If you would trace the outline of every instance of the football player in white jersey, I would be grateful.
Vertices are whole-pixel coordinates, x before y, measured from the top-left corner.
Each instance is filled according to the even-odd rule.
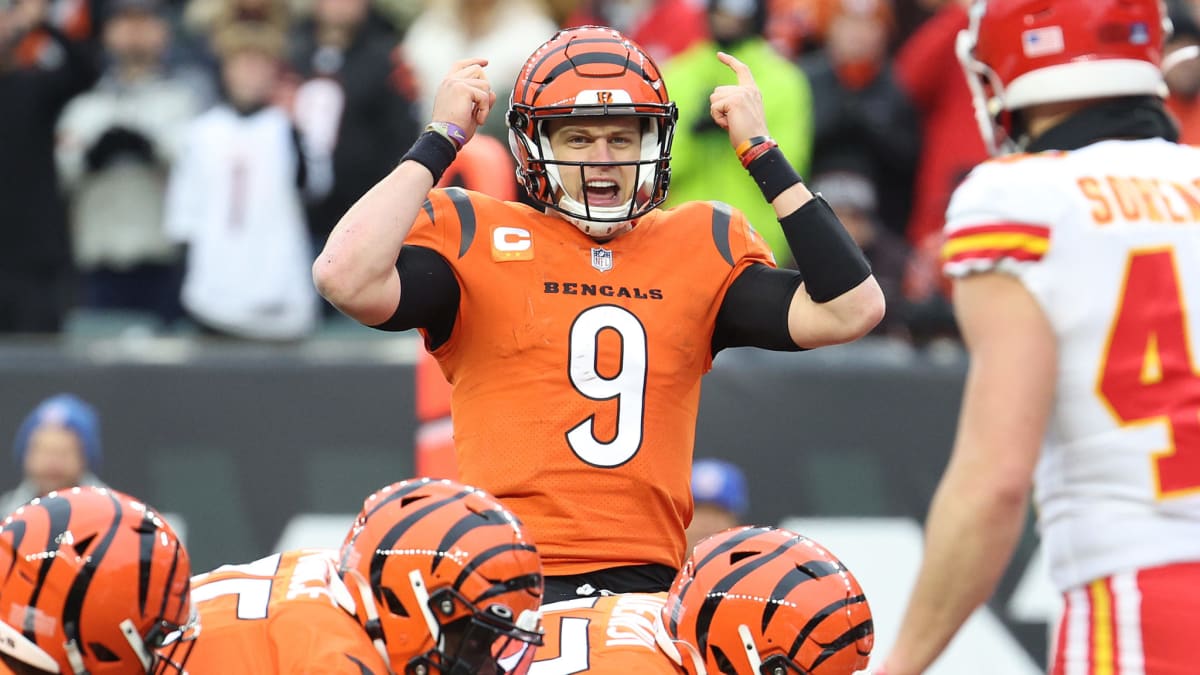
[[[958,45],[985,140],[997,157],[978,166],[955,192],[947,214],[944,270],[954,281],[954,307],[971,357],[953,453],[928,513],[924,562],[893,649],[883,665],[887,675],[915,675],[929,667],[972,611],[991,596],[1018,540],[1032,491],[1053,580],[1067,601],[1048,660],[1052,675],[1178,675],[1198,673],[1195,641],[1200,632],[1200,316],[1200,177],[1200,151],[1175,143],[1176,129],[1162,108],[1161,48],[1168,26],[1160,0],[975,0]]]

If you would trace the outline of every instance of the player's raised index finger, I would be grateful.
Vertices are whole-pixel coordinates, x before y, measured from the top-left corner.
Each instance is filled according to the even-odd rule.
[[[737,78],[737,85],[744,86],[756,87],[756,83],[752,74],[748,66],[728,53],[718,51],[717,55],[718,59],[732,70],[735,74]]]

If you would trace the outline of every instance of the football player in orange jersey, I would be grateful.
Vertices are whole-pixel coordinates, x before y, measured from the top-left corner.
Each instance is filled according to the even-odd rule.
[[[541,639],[540,614],[542,579],[538,554],[514,516],[483,491],[452,482],[423,479],[389,485],[367,498],[340,551],[315,549],[288,551],[245,565],[227,565],[195,578],[193,594],[204,628],[187,666],[192,675],[343,673],[350,675],[400,673],[415,675],[486,673],[490,675],[524,674]]]
[[[452,410],[460,479],[494,493],[526,523],[544,558],[549,601],[605,590],[624,592],[667,590],[686,553],[684,530],[693,513],[688,483],[702,376],[722,348],[746,345],[788,351],[848,341],[867,333],[883,315],[883,297],[862,254],[827,205],[809,192],[767,133],[760,92],[746,66],[725,54],[715,55],[738,81],[714,90],[710,112],[778,215],[801,271],[777,270],[768,247],[739,212],[721,203],[693,202],[663,212],[676,110],[654,62],[640,47],[612,29],[590,26],[560,31],[530,56],[515,84],[507,116],[520,181],[540,210],[459,189],[430,189],[496,102],[481,59],[462,60],[441,84],[433,108],[433,120],[396,169],[361,198],[338,223],[314,266],[314,279],[324,296],[355,320],[385,330],[419,329],[453,387]]]
[[[569,673],[667,675],[787,675],[848,675],[866,668],[874,639],[871,611],[858,581],[834,555],[812,540],[783,529],[767,527],[739,527],[723,531],[699,542],[668,594],[626,594],[564,601],[545,607],[546,645],[539,650],[533,671],[541,675],[565,675]]]
[[[107,488],[77,487],[45,494],[18,508],[0,524],[0,673],[20,675],[144,675],[148,673],[182,672],[195,632],[195,617],[189,598],[189,556],[171,527],[155,511],[125,494]]]

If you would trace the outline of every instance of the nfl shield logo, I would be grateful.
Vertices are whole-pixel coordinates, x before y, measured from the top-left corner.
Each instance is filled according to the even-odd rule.
[[[592,267],[601,272],[606,272],[612,269],[613,263],[613,256],[612,251],[604,248],[591,248]]]

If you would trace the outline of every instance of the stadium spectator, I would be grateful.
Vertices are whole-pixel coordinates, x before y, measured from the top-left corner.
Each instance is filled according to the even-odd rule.
[[[227,100],[199,116],[188,130],[183,153],[170,178],[166,216],[168,234],[189,245],[181,302],[192,318],[209,334],[268,340],[293,340],[305,337],[316,327],[318,301],[306,271],[312,248],[301,203],[305,192],[315,196],[330,187],[329,157],[312,151],[317,146],[303,143],[286,111],[272,104],[279,82],[283,36],[261,24],[243,23],[225,27],[214,39],[222,64],[222,77]]]
[[[1173,29],[1164,50],[1164,72],[1170,94],[1167,100],[1167,107],[1180,126],[1180,142],[1192,145],[1200,145],[1200,60],[1195,52],[1200,48],[1200,26],[1197,19],[1197,6],[1187,0],[1173,0],[1167,4]]]
[[[379,19],[372,19],[370,0],[315,0],[312,16],[297,26],[290,42],[290,63],[302,81],[294,97],[294,119],[318,147],[317,151],[332,157],[333,183],[326,197],[309,203],[306,214],[316,248],[321,247],[339,217],[367,190],[393,168],[397,158],[412,144],[419,132],[412,80],[407,64],[394,63],[396,38]]]
[[[25,502],[53,491],[80,485],[105,487],[96,475],[103,461],[102,441],[99,417],[92,406],[74,395],[64,393],[46,399],[27,415],[17,430],[13,445],[13,463],[23,476],[22,482],[14,489],[0,496],[0,514],[7,514]]]
[[[540,613],[542,578],[538,553],[517,519],[486,492],[452,482],[423,479],[392,484],[367,497],[340,551],[316,549],[286,551],[245,565],[225,565],[193,579],[193,600],[197,605],[203,630],[189,661],[189,671],[196,674],[246,672],[261,675],[297,675],[320,672],[386,675],[390,673],[525,673],[533,653],[532,645],[541,644]]]
[[[182,673],[196,632],[189,594],[190,557],[169,524],[154,510],[128,495],[106,488],[78,487],[48,494],[15,510],[0,523],[0,672],[16,675],[41,675],[51,673],[104,673],[114,675],[146,675],[150,673]]]
[[[452,403],[460,477],[497,495],[530,527],[549,573],[547,598],[573,597],[580,591],[664,591],[685,556],[684,524],[691,519],[688,485],[701,378],[721,348],[743,345],[791,351],[853,340],[871,330],[883,314],[883,299],[864,258],[829,207],[809,192],[768,134],[761,96],[748,67],[727,54],[708,54],[735,72],[737,84],[716,88],[710,111],[788,231],[803,274],[774,268],[770,251],[738,211],[710,202],[693,202],[669,211],[659,210],[670,176],[667,158],[676,111],[654,62],[624,36],[610,29],[590,27],[562,31],[533,53],[518,79],[508,119],[522,182],[543,211],[457,189],[431,189],[496,103],[481,58],[459,62],[440,85],[430,125],[396,169],[355,204],[338,224],[312,270],[324,296],[354,319],[385,331],[419,328],[453,386]]]
[[[688,551],[692,549],[701,540],[742,523],[749,509],[748,491],[744,474],[736,465],[726,461],[714,459],[698,459],[692,464],[691,489],[694,506],[693,517],[686,531]]]
[[[770,204],[763,201],[753,179],[747,175],[736,156],[727,152],[728,135],[709,113],[709,98],[715,87],[735,84],[734,76],[713,55],[719,48],[747,65],[758,81],[763,95],[764,119],[790,164],[801,174],[808,173],[813,133],[812,104],[808,81],[801,70],[776,52],[763,36],[767,0],[707,0],[706,9],[711,39],[699,42],[664,64],[664,80],[670,84],[673,99],[680,103],[677,131],[671,150],[671,187],[666,205],[671,207],[698,200],[721,200],[740,210],[768,244],[780,265],[792,263],[792,254]]]
[[[405,34],[402,44],[403,58],[415,71],[420,109],[418,120],[429,120],[435,97],[443,77],[457,61],[479,54],[488,54],[489,79],[496,84],[498,100],[507,101],[509,90],[528,54],[557,30],[557,26],[537,0],[447,0],[429,3],[426,8],[413,22]],[[502,115],[496,115],[483,126],[483,132],[507,143],[507,129]]]
[[[812,176],[835,170],[853,170],[869,178],[876,196],[875,212],[880,222],[893,233],[903,237],[908,223],[914,175],[920,147],[919,127],[915,109],[892,73],[887,47],[894,20],[890,0],[839,0],[830,22],[824,48],[799,62],[809,80],[812,92],[814,127]]]
[[[644,48],[654,61],[663,63],[707,36],[708,32],[707,20],[702,3],[691,0],[582,0],[564,23],[564,27],[575,27],[587,25],[601,25],[613,27],[629,37]]]
[[[532,672],[566,672],[596,675],[717,675],[751,675],[797,673],[808,675],[850,675],[866,668],[874,641],[872,611],[856,578],[841,561],[815,541],[778,527],[738,527],[715,534],[698,543],[667,594],[627,594],[598,598],[588,606],[576,601],[545,606],[546,645],[540,649]]]
[[[919,27],[901,46],[893,63],[897,79],[917,109],[919,115],[921,145],[914,186],[914,202],[906,231],[910,243],[916,250],[926,246],[937,250],[951,193],[973,167],[989,156],[978,136],[970,92],[954,55],[956,35],[968,25],[966,6],[971,0],[947,0],[934,15]],[[935,256],[929,263],[936,273],[937,261]]]
[[[978,166],[954,193],[947,217],[944,271],[954,279],[954,307],[971,357],[954,448],[927,515],[924,559],[894,647],[884,666],[887,675],[924,673],[972,612],[992,595],[1019,541],[1032,492],[1051,578],[1065,598],[1048,667],[1050,673],[1138,673],[1172,675],[1196,672],[1195,629],[1200,612],[1200,494],[1194,329],[1187,311],[1200,298],[1200,199],[1195,180],[1200,151],[1174,142],[1178,132],[1163,108],[1163,23],[1160,0],[1095,0],[1041,4],[1014,0],[979,0],[959,52],[971,80],[985,146],[1004,157]]]
[[[103,31],[107,69],[96,87],[70,101],[59,122],[56,155],[61,179],[69,196],[74,261],[83,274],[79,305],[96,308],[139,310],[155,316],[165,325],[180,318],[181,251],[162,229],[167,177],[186,125],[199,110],[190,82],[172,76],[164,64],[171,32],[158,0],[111,0]]]
[[[89,88],[97,76],[94,60],[84,45],[70,41],[47,21],[47,0],[23,0],[0,5],[0,202],[3,206],[2,231],[5,244],[0,249],[0,333],[58,333],[73,294],[71,256],[65,204],[60,194],[54,160],[54,131],[58,116],[71,97]],[[32,32],[44,36],[46,44],[32,63],[21,63],[16,50],[19,43]]]
[[[212,39],[230,25],[246,23],[260,25],[272,31],[286,33],[292,21],[288,0],[188,0],[182,18],[182,26],[188,33]]]

